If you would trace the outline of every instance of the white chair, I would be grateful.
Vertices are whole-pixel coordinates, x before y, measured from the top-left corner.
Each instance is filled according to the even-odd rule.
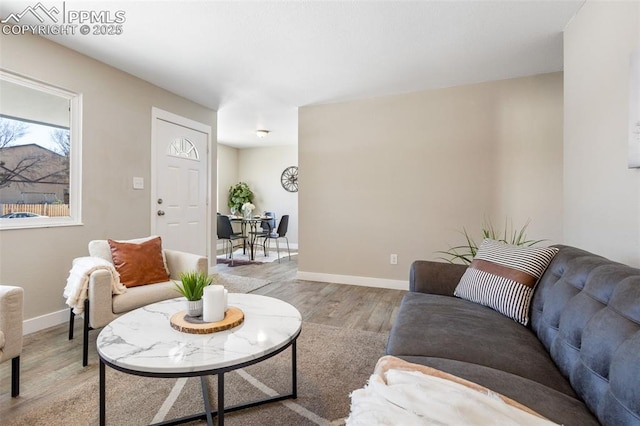
[[[0,285],[0,363],[11,359],[12,365],[11,397],[17,397],[19,394],[20,356],[22,351],[23,341],[23,307],[24,291],[20,287]]]
[[[163,253],[170,276],[168,281],[159,283],[128,288],[125,293],[116,295],[112,294],[111,275],[107,270],[98,270],[90,273],[88,287],[88,297],[84,300],[83,327],[83,366],[88,365],[88,343],[90,330],[103,327],[122,314],[146,305],[180,296],[171,280],[179,280],[181,272],[208,272],[208,262],[207,257],[175,250],[163,249]],[[101,258],[113,263],[109,244],[107,240],[92,240],[88,246],[90,256]],[[74,320],[75,315],[71,307],[69,326],[69,340],[73,339]],[[119,242],[140,243],[148,240],[152,237]]]

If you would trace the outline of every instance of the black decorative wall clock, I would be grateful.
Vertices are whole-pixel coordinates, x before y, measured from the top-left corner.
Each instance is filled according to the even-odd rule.
[[[284,189],[290,192],[298,192],[298,166],[290,166],[283,171],[281,175],[281,183]]]

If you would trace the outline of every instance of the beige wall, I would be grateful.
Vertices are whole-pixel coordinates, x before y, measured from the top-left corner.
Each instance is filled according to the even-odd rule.
[[[290,216],[287,234],[290,244],[298,244],[298,193],[292,193],[285,190],[281,184],[281,174],[286,167],[298,165],[298,146],[281,146],[274,147],[243,149],[239,150],[239,179],[249,184],[255,195],[254,203],[258,212],[269,211],[275,212],[277,219],[286,214]]]
[[[230,214],[229,208],[227,205],[229,188],[239,182],[238,171],[238,163],[239,149],[220,144],[218,144],[218,212],[225,214]]]
[[[98,238],[129,238],[148,235],[150,231],[150,182],[151,114],[153,106],[211,126],[214,136],[216,131],[216,112],[177,96],[141,80],[42,38],[31,36],[1,36],[2,52],[0,64],[5,69],[41,80],[83,94],[82,199],[82,226],[0,231],[0,283],[25,287],[25,318],[28,319],[65,309],[62,293],[73,257],[87,255],[87,241]],[[132,190],[132,176],[145,177],[145,190]],[[211,184],[214,191],[217,186],[214,172]]]
[[[564,39],[565,98],[564,151],[564,239],[567,244],[575,245],[624,263],[640,266],[640,169],[627,169],[627,148],[629,61],[631,50],[640,45],[640,2],[608,2],[588,1],[566,28]]]
[[[529,237],[560,241],[562,234],[562,72],[543,75],[372,99],[301,108],[299,113],[300,213],[299,234],[300,250],[299,269],[301,274],[326,274],[406,281],[411,261],[418,259],[437,259],[435,252],[463,242],[458,232],[464,226],[476,235],[484,217],[490,217],[498,226],[508,215],[517,226],[531,219]],[[390,253],[398,254],[398,265],[389,265]]]

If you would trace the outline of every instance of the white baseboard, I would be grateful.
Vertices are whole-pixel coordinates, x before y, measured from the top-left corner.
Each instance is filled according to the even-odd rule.
[[[344,275],[343,275],[298,271],[296,278],[300,280],[314,281],[330,283],[344,284],[379,288],[383,288],[399,290],[409,290],[409,285],[408,281],[378,278]]]
[[[62,324],[69,321],[69,309],[65,309],[29,319],[23,321],[23,335],[31,334],[44,329]]]

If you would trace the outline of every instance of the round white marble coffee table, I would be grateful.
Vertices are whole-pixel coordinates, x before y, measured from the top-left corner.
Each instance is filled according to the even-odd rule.
[[[100,424],[105,425],[105,365],[129,374],[161,378],[201,376],[205,412],[180,419],[180,423],[206,418],[209,425],[213,424],[213,416],[218,416],[218,425],[224,425],[224,412],[297,397],[296,356],[296,340],[301,330],[302,319],[298,310],[286,302],[265,296],[229,293],[228,304],[243,310],[245,318],[242,324],[234,328],[216,333],[199,335],[179,332],[171,327],[170,319],[173,314],[186,309],[185,298],[173,299],[152,304],[127,313],[108,324],[100,333],[97,340],[97,348],[100,359]],[[281,352],[290,346],[292,347],[292,393],[232,407],[224,407],[224,373],[260,362]],[[217,411],[211,410],[205,379],[207,375],[218,375],[218,402]]]

